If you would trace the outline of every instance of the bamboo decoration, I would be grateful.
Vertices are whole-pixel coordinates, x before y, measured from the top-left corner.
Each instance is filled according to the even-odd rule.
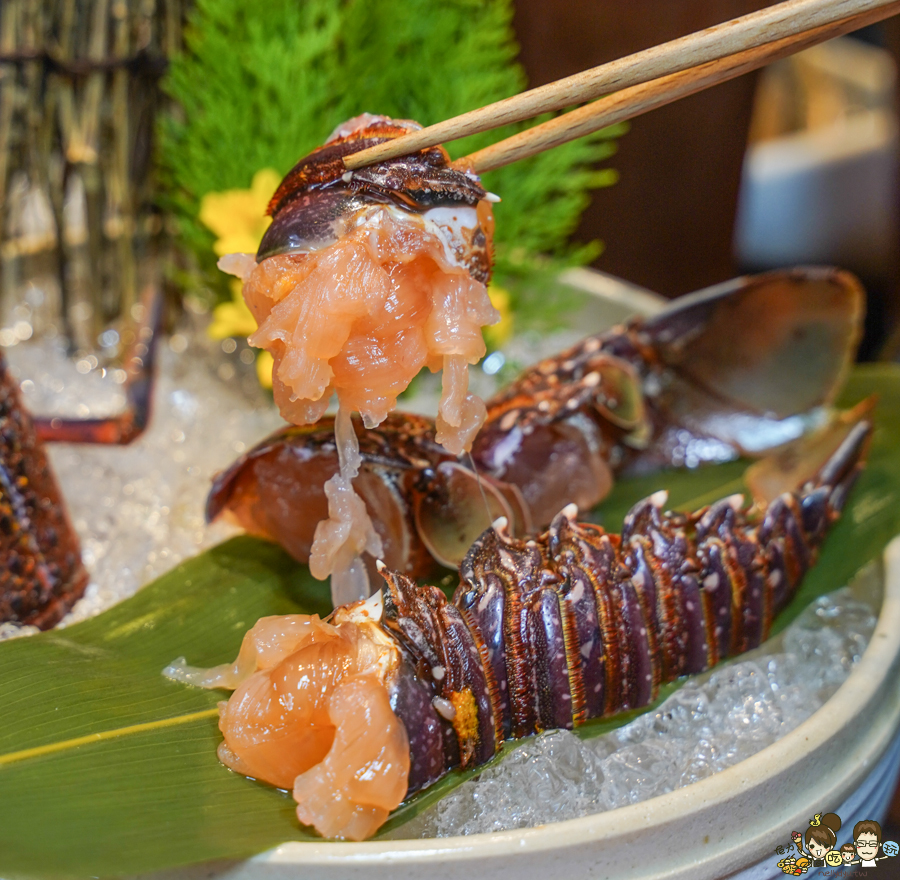
[[[183,0],[0,0],[0,314],[14,306],[28,277],[56,276],[60,305],[61,328],[74,348],[95,348],[99,330],[112,320],[130,318],[154,248],[154,230],[160,226],[152,202],[153,179],[149,161],[154,115],[162,100],[158,85],[169,54],[180,46]]]

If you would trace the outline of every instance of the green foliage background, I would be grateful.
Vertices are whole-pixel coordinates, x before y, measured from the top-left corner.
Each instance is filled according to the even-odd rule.
[[[182,112],[163,119],[160,137],[170,203],[179,220],[181,242],[195,254],[209,282],[216,285],[211,234],[197,219],[201,197],[208,192],[248,187],[255,171],[269,166],[285,174],[297,160],[322,142],[339,122],[365,111],[416,120],[427,125],[521,91],[527,86],[512,32],[512,0],[276,0],[249,4],[242,0],[197,0],[187,29],[185,51],[173,60],[166,86]],[[592,259],[600,250],[599,243],[574,248],[566,243],[587,203],[589,189],[614,182],[612,170],[595,170],[596,163],[612,154],[619,129],[610,129],[484,176],[485,185],[504,199],[497,207],[497,272],[501,282]],[[515,126],[452,143],[451,154],[459,157],[524,127]]]

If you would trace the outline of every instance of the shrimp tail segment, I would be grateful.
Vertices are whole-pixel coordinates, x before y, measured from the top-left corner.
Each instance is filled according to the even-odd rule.
[[[692,513],[667,512],[665,491],[638,502],[628,513],[620,535],[606,533],[599,525],[578,522],[574,504],[563,509],[540,537],[525,540],[512,538],[502,518],[480,536],[465,558],[452,604],[436,587],[418,586],[407,576],[385,569],[383,628],[395,638],[422,689],[417,706],[427,699],[445,721],[440,738],[417,739],[419,716],[407,720],[399,703],[395,710],[409,729],[413,763],[425,763],[417,748],[426,749],[432,769],[440,752],[445,769],[477,766],[492,757],[505,739],[555,728],[567,728],[651,703],[663,683],[709,668],[721,660],[757,647],[769,634],[774,617],[794,595],[832,524],[838,519],[865,457],[872,425],[861,420],[844,432],[843,438],[813,478],[796,491],[782,493],[764,508],[745,505],[742,495],[730,496]]]

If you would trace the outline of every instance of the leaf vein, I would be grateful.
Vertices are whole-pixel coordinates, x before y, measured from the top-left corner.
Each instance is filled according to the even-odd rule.
[[[218,715],[218,707],[192,713],[113,729],[12,752],[0,756],[0,766],[75,748],[119,737],[182,724]]]

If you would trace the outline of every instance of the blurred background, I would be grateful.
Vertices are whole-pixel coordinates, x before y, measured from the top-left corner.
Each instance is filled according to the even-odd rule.
[[[859,273],[870,294],[866,340],[860,356],[872,359],[884,350],[898,321],[897,264],[897,108],[896,63],[900,49],[900,27],[896,19],[832,42],[633,120],[612,162],[619,176],[616,186],[595,192],[575,234],[581,241],[600,237],[606,248],[594,265],[672,298],[743,272],[799,263],[832,263]],[[515,26],[530,84],[537,85],[772,4],[753,0],[633,0],[626,9],[614,2],[585,3],[574,0],[517,0]]]

